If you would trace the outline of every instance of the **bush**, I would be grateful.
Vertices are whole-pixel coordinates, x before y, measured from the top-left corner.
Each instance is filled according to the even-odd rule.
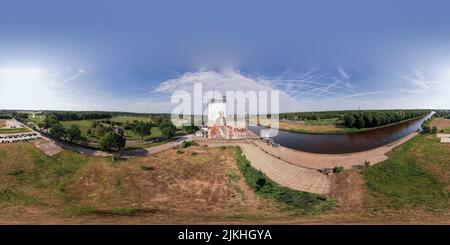
[[[370,161],[365,160],[364,163],[365,168],[366,167],[370,167]]]
[[[146,171],[152,170],[156,169],[152,166],[142,165],[140,166],[141,170]]]
[[[181,148],[186,148],[192,145],[192,141],[183,141],[181,144]]]
[[[224,150],[228,147],[224,146],[220,146],[221,151],[222,150]]]
[[[185,152],[178,149],[176,150],[176,154],[183,154]]]
[[[433,134],[437,133],[438,129],[436,126],[433,126],[431,132]]]
[[[337,166],[333,168],[333,172],[336,173],[340,173],[344,171],[344,167],[340,166]]]
[[[191,152],[192,157],[193,156],[195,156],[199,153],[195,152]]]
[[[20,175],[24,173],[24,170],[20,169],[15,169],[8,173],[8,175],[16,176]]]

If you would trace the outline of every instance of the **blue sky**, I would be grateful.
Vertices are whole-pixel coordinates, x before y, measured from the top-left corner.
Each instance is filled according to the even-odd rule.
[[[205,88],[226,89],[232,87],[238,89],[266,88],[280,90],[282,111],[397,108],[450,108],[450,28],[449,1],[276,1],[47,1],[16,1],[1,1],[0,14],[0,108],[19,109],[106,110],[145,112],[169,112],[174,105],[170,103],[170,95],[177,89],[191,90],[193,81],[203,82]],[[10,91],[21,91],[20,97]]]

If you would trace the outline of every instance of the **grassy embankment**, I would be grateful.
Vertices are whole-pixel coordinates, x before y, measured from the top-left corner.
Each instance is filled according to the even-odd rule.
[[[314,213],[327,208],[329,201],[312,196],[291,192],[273,184],[270,180],[255,193],[247,184],[237,165],[233,148],[207,148],[200,146],[192,146],[180,149],[172,149],[151,156],[117,160],[112,163],[111,159],[80,154],[67,150],[51,157],[45,155],[30,143],[0,145],[0,148],[0,209],[2,222],[73,223],[97,222],[104,223],[144,223],[213,222],[238,221],[251,222],[274,220],[285,221],[296,217],[293,212],[286,210],[285,206],[299,205],[302,201],[306,207],[304,212]],[[281,204],[269,197],[276,197]],[[246,170],[247,177],[252,170]],[[240,164],[245,163],[241,158]]]
[[[402,145],[391,152],[389,160],[368,168],[363,171],[363,175],[367,181],[367,185],[369,193],[369,198],[368,205],[377,209],[382,209],[391,208],[399,210],[419,208],[429,210],[448,210],[449,206],[450,188],[450,148],[444,144],[440,144],[438,139],[433,135],[419,135]]]
[[[271,198],[286,205],[289,208],[304,214],[315,214],[324,212],[332,209],[334,203],[329,197],[323,197],[318,195],[294,190],[277,184],[271,180],[261,172],[253,168],[250,163],[243,154],[240,148],[236,146],[235,152],[237,164],[246,182],[257,194],[267,198]]]

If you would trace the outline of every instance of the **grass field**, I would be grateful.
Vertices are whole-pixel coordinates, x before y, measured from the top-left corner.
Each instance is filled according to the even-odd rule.
[[[87,130],[90,129],[91,129],[91,120],[78,120],[74,121],[61,121],[61,123],[65,128],[69,128],[71,125],[75,125],[79,126],[80,129],[82,133],[82,137],[87,137]]]
[[[367,181],[367,185],[370,191],[370,206],[399,209],[423,208],[429,210],[448,210],[449,206],[450,188],[450,149],[448,145],[440,144],[438,139],[432,135],[419,135],[392,151],[389,160],[369,168],[364,171],[364,176]]]
[[[64,127],[68,128],[72,125],[78,125],[80,128],[83,137],[87,137],[87,130],[89,129],[94,130],[92,129],[91,128],[91,120],[78,120],[76,121],[61,121]],[[152,130],[152,134],[143,138],[145,139],[143,140],[157,137],[161,137],[161,132],[159,128],[153,126]],[[125,134],[128,139],[131,140],[141,140],[140,136],[136,135],[132,130],[125,130]],[[128,117],[129,120],[133,117]],[[124,116],[120,118],[124,119]],[[142,121],[142,116],[141,119]]]
[[[431,126],[435,126],[437,127],[439,132],[442,130],[445,133],[450,133],[450,119],[440,118],[434,118],[431,123]]]
[[[152,127],[151,134],[151,135],[144,137],[144,141],[145,140],[153,138],[160,137],[162,136],[162,134],[161,130],[157,127]],[[128,139],[131,140],[140,140],[141,138],[140,136],[136,134],[131,130],[125,130],[125,134]]]
[[[5,134],[18,133],[22,133],[31,132],[28,128],[0,128],[0,134]]]
[[[40,123],[43,123],[44,119],[45,119],[45,115],[43,114],[35,114],[34,118],[32,114],[29,114],[28,120],[32,122],[37,125]]]
[[[295,191],[279,186],[251,167],[243,156],[232,147],[220,148],[193,146],[181,149],[172,149],[150,156],[115,160],[64,151],[52,157],[46,156],[30,143],[6,144],[0,145],[0,201],[1,223],[106,223],[110,224],[203,223],[227,222],[246,223],[317,223],[449,223],[450,149],[431,136],[420,135],[394,150],[389,160],[363,170],[348,170],[335,175],[333,199]]]
[[[133,122],[134,120],[148,122],[152,121],[151,117],[149,116],[116,116],[110,119],[113,121],[125,123],[126,121]]]
[[[46,156],[29,143],[0,145],[0,174],[2,178],[0,185],[0,223],[12,222],[19,223],[126,223],[130,224],[145,223],[249,222],[274,221],[286,221],[299,216],[283,209],[283,204],[278,203],[270,198],[260,197],[247,185],[236,164],[233,149],[207,148],[200,146],[191,146],[178,153],[174,148],[151,156],[120,160],[116,159],[113,164],[110,158],[95,157],[66,151],[52,157]]]

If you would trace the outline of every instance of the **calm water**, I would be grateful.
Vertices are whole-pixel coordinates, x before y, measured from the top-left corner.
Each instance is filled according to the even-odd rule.
[[[293,149],[309,152],[330,154],[358,152],[375,148],[395,141],[417,130],[421,125],[423,121],[429,118],[433,114],[430,114],[421,118],[402,123],[400,124],[364,132],[344,134],[322,134],[324,135],[312,134],[296,133],[284,131],[279,131],[277,136],[273,138],[275,142],[283,146]],[[264,127],[256,126],[250,126],[249,129],[253,132],[259,135],[259,131]]]

